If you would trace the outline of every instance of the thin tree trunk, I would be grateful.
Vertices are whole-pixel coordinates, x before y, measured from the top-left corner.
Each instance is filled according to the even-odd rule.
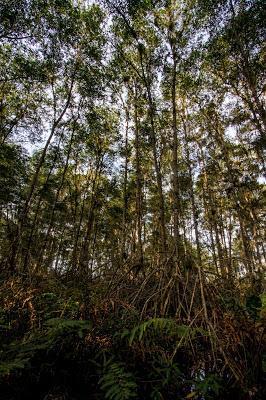
[[[137,186],[136,199],[136,210],[137,218],[136,216],[137,226],[137,230],[138,252],[138,262],[141,269],[143,266],[143,255],[142,232],[142,212],[143,214],[142,207],[142,175],[140,159],[141,159],[140,148],[141,150],[140,143],[140,137],[138,117],[137,100],[137,89],[135,84],[134,114],[135,136],[135,141],[136,163],[136,182]]]

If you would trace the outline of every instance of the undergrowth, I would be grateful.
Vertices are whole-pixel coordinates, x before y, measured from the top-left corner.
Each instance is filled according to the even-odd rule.
[[[68,290],[63,282],[53,280],[39,281],[25,285],[19,278],[11,279],[1,286],[0,333],[0,385],[1,399],[74,399],[104,399],[111,400],[144,399],[161,400],[192,399],[196,400],[221,399],[263,399],[265,394],[265,342],[263,325],[265,320],[265,298],[249,298],[232,307],[229,302],[212,299],[217,310],[215,322],[206,323],[201,315],[196,315],[188,321],[173,315],[151,315],[151,310],[140,320],[140,311],[122,299],[102,296],[105,289],[99,285],[93,296],[85,299],[83,289],[77,288]]]

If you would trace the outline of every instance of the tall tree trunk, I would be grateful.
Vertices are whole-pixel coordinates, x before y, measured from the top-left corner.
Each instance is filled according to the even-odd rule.
[[[125,144],[124,149],[125,153],[124,172],[123,195],[123,207],[122,226],[122,230],[121,251],[121,263],[127,257],[126,242],[127,232],[127,228],[128,206],[128,171],[129,151],[128,140],[129,118],[129,111],[128,106],[124,104],[125,116],[126,117],[125,124],[126,124],[125,129]]]
[[[182,240],[180,234],[180,223],[181,207],[179,182],[178,163],[178,155],[179,143],[177,129],[177,121],[176,98],[176,70],[177,66],[176,55],[176,50],[175,45],[170,38],[170,43],[172,55],[173,62],[172,77],[171,94],[172,106],[172,172],[173,176],[172,181],[173,208],[174,226],[174,246],[176,255],[179,262],[182,258],[184,251]]]
[[[134,118],[135,136],[135,140],[136,174],[136,182],[137,186],[136,195],[136,213],[137,231],[138,253],[138,262],[141,269],[143,266],[143,255],[142,232],[142,212],[143,214],[142,205],[142,183],[141,158],[141,153],[140,134],[139,130],[138,111],[137,101],[138,99],[137,86],[135,83],[134,104]]]

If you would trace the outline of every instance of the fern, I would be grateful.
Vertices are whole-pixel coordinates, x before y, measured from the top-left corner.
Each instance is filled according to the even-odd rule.
[[[220,378],[214,374],[210,374],[202,379],[198,378],[195,383],[195,387],[198,392],[207,400],[213,398],[213,395],[218,396],[222,388]]]
[[[106,364],[104,373],[102,377],[99,382],[101,388],[105,394],[105,398],[109,400],[125,400],[132,399],[137,397],[137,385],[132,374],[128,372],[126,372],[122,363],[116,362],[111,361]]]
[[[84,335],[84,333],[92,328],[92,324],[91,321],[83,320],[76,320],[57,318],[52,318],[54,319],[49,319],[45,324],[49,331],[49,335],[55,337],[61,335],[65,333],[76,333],[81,339]]]
[[[23,341],[19,340],[3,346],[3,349],[0,353],[0,377],[7,375],[20,369],[24,369],[30,367],[31,363],[35,356],[41,352],[46,352],[53,348],[60,338],[60,343],[68,334],[77,335],[82,338],[89,329],[91,329],[92,325],[90,321],[85,321],[55,318],[53,318],[45,322],[45,330],[33,332],[30,336],[26,337]]]
[[[124,331],[121,336],[124,337],[128,337],[129,343],[130,346],[135,340],[141,341],[146,333],[151,332],[159,333],[163,331],[166,334],[170,336],[184,337],[188,337],[188,336],[192,331],[191,327],[184,325],[177,325],[175,321],[171,319],[163,318],[154,318],[146,321],[134,327],[131,331],[127,330]]]
[[[179,367],[176,363],[166,359],[166,358],[159,354],[154,354],[151,361],[151,367],[148,372],[148,380],[152,381],[151,392],[151,400],[161,400],[165,398],[163,395],[169,391],[170,387],[176,390],[179,385],[183,380],[183,375]]]
[[[0,377],[2,376],[6,376],[13,372],[14,370],[23,369],[28,365],[29,359],[29,358],[22,359],[18,358],[13,359],[15,360],[10,361],[6,361],[0,362]]]

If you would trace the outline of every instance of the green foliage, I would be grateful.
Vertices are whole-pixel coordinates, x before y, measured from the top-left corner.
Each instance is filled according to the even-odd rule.
[[[246,299],[246,309],[249,315],[255,320],[259,318],[260,313],[262,306],[262,301],[260,297],[254,294],[249,296]]]
[[[189,335],[193,338],[197,333],[205,334],[209,334],[202,329],[198,328],[193,329],[189,326],[185,325],[178,325],[173,319],[165,318],[152,318],[136,326],[131,330],[124,330],[120,337],[124,338],[128,338],[129,346],[135,341],[142,341],[146,335],[151,334],[167,335],[170,337],[184,338],[185,340]]]
[[[18,146],[11,144],[7,144],[3,143],[0,147],[0,169],[1,173],[0,178],[0,204],[5,204],[13,201],[17,202],[19,197],[21,194],[21,190],[26,180],[26,158],[21,148]]]
[[[198,379],[195,381],[195,385],[196,389],[206,400],[210,399],[210,400],[214,398],[214,396],[218,396],[222,388],[221,381],[221,379],[217,376],[213,374],[209,374],[202,379]]]
[[[92,324],[91,321],[87,321],[81,320],[80,321],[74,320],[68,320],[61,318],[53,318],[45,322],[45,326],[49,327],[48,328],[48,336],[50,336],[56,338],[57,336],[71,333],[76,334],[81,338],[83,337],[86,332],[92,328]]]
[[[104,366],[104,372],[102,377],[100,378],[99,382],[101,389],[104,391],[106,400],[126,400],[138,397],[137,396],[137,385],[134,378],[133,374],[129,372],[126,372],[125,367],[122,363],[118,362],[114,362],[111,358]]]
[[[22,340],[17,340],[9,344],[4,345],[0,353],[0,377],[3,377],[8,374],[19,369],[31,368],[31,364],[36,357],[41,354],[44,354],[56,348],[59,343],[60,343],[61,348],[65,341],[76,336],[81,340],[87,332],[92,328],[92,323],[89,321],[62,319],[64,318],[54,318],[46,321],[44,325],[44,330],[32,332],[30,335]]]
[[[0,379],[0,393],[3,398],[22,399],[29,397],[27,385],[33,390],[32,398],[56,398],[49,385],[65,386],[65,398],[85,398],[78,388],[98,399],[195,399],[260,397],[265,367],[265,340],[264,336],[265,298],[263,291],[265,195],[265,103],[265,33],[264,0],[94,0],[0,0]],[[50,393],[41,393],[44,386]]]
[[[1,362],[0,360],[0,379],[10,374],[14,371],[16,371],[20,369],[23,369],[28,366],[29,358],[22,358],[18,357],[11,361],[7,361]]]
[[[182,383],[183,375],[177,363],[168,360],[160,355],[154,355],[153,358],[149,375],[149,379],[153,382],[151,386],[151,393],[150,398],[153,400],[160,400],[164,398],[163,394],[169,391],[175,391],[180,387]]]
[[[262,309],[265,310],[266,308],[266,293],[263,293],[261,296]]]

